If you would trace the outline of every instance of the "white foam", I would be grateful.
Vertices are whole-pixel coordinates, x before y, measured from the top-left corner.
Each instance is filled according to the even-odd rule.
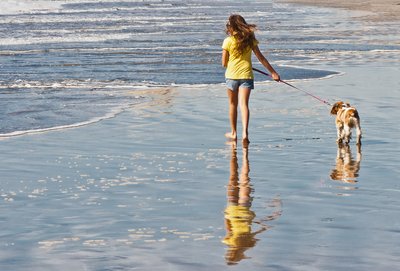
[[[22,89],[26,88],[33,89],[87,89],[91,90],[98,89],[112,89],[116,90],[135,89],[145,89],[153,87],[167,87],[171,85],[153,83],[149,82],[143,82],[143,84],[134,84],[121,80],[113,80],[107,81],[93,80],[89,79],[87,80],[83,80],[65,79],[67,80],[55,81],[50,81],[46,82],[34,80],[17,80],[11,83],[6,83],[0,80],[0,89]]]
[[[0,14],[3,15],[19,14],[30,13],[42,13],[57,12],[61,9],[64,4],[81,3],[83,2],[80,0],[2,0],[0,3]],[[93,3],[97,3],[100,1],[94,0],[85,0],[85,2]],[[141,0],[131,0],[125,3],[143,2]],[[107,1],[101,1],[104,2],[124,2],[122,1],[109,0]],[[79,10],[74,10],[74,12],[79,12]],[[104,10],[111,10],[109,9],[101,9]],[[159,8],[164,8],[160,6]],[[165,8],[170,8],[169,6]],[[65,10],[62,11],[65,12]]]
[[[47,11],[45,12],[55,11],[59,10],[66,1],[56,1],[34,0],[36,1],[28,0],[2,0],[0,3],[0,15],[10,14],[14,14],[29,13],[40,11]]]
[[[110,119],[115,117],[132,105],[126,105],[128,106],[124,106],[118,107],[114,109],[106,114],[102,116],[93,118],[89,120],[72,124],[66,125],[62,125],[53,127],[38,129],[16,131],[8,133],[0,134],[0,139],[2,139],[31,134],[45,133],[46,132],[61,130],[76,128],[80,127],[99,122],[103,120]]]
[[[137,15],[115,14],[115,7],[105,8],[101,5],[94,5],[86,9],[80,9],[63,7],[64,4],[82,3],[76,0],[11,0],[0,1],[0,14],[9,16],[0,17],[0,23],[7,25],[12,23],[25,24],[65,24],[79,22],[83,28],[65,29],[30,29],[23,35],[16,35],[12,36],[6,35],[0,38],[1,45],[24,45],[31,44],[81,42],[101,42],[109,40],[128,40],[138,36],[160,35],[164,33],[160,31],[145,31],[145,33],[119,33],[128,27],[132,27],[132,21],[136,25],[141,25],[154,24],[160,26],[172,24],[171,22],[179,21],[182,16],[159,16]],[[185,9],[188,7],[182,6],[171,6],[163,4],[154,6],[138,6],[133,3],[141,1],[127,1],[131,6],[119,7],[118,10],[131,11],[136,11],[139,9],[150,10],[155,9],[159,12],[165,9]],[[192,16],[191,18],[180,22],[180,25],[195,25],[199,24],[199,19],[204,20],[204,16]],[[88,23],[99,26],[93,28],[87,32],[84,25]],[[113,13],[104,16],[94,15],[90,12]],[[22,14],[31,14],[33,13],[38,16],[19,16]],[[122,1],[111,0],[101,2],[113,3]],[[95,3],[99,1],[88,0],[84,2]],[[62,12],[62,16],[56,14]],[[190,33],[184,32],[185,36]],[[105,26],[106,23],[111,26]],[[196,34],[195,30],[192,34]]]
[[[9,38],[1,39],[1,43],[4,45],[22,45],[33,44],[54,43],[65,43],[69,42],[72,43],[77,42],[75,43],[82,42],[101,42],[109,40],[122,40],[131,38],[133,34],[109,34],[105,35],[95,34],[80,35],[76,35],[72,34],[59,37],[41,37],[39,38],[35,37],[31,37],[27,40],[26,37],[15,38]]]

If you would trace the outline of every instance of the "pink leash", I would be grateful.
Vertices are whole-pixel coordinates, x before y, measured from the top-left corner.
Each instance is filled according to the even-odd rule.
[[[330,103],[304,90],[300,89],[293,85],[289,83],[282,80],[278,81],[281,82],[289,86],[305,93],[310,96],[327,105],[332,106]],[[265,75],[271,78],[273,77],[269,74],[265,72],[255,68],[252,68],[253,70]]]

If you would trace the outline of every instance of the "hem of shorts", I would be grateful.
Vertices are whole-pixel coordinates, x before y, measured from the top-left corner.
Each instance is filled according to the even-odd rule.
[[[225,77],[225,80],[254,80],[254,76],[253,78],[231,78]]]

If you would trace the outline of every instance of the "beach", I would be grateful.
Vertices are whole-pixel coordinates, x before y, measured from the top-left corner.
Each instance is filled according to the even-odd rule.
[[[224,219],[232,149],[222,136],[227,128],[224,87],[212,89],[192,89],[182,88],[160,91],[157,103],[124,113],[115,118],[80,128],[18,137],[1,141],[2,157],[2,218],[3,222],[1,266],[6,269],[55,270],[101,270],[118,268],[124,270],[166,270],[185,270],[189,267],[195,270],[228,270],[225,260],[227,247],[221,242],[225,235]],[[242,268],[282,270],[331,270],[395,269],[399,265],[397,252],[398,200],[398,143],[395,137],[398,129],[387,115],[373,108],[390,108],[393,114],[399,113],[393,96],[378,100],[382,93],[375,92],[381,83],[368,84],[359,79],[356,74],[367,74],[370,67],[346,68],[347,75],[333,79],[303,83],[296,86],[324,93],[334,92],[355,102],[360,111],[364,134],[361,163],[357,165],[357,147],[352,143],[347,163],[354,163],[347,172],[338,159],[333,120],[326,106],[282,85],[258,86],[252,98],[251,142],[248,151],[253,202],[251,208],[259,219],[270,216],[277,210],[281,215],[267,222],[268,230],[257,235],[259,242],[245,251],[247,258],[236,264]],[[396,71],[383,65],[373,72],[385,82],[393,82]],[[378,99],[347,97],[347,88]],[[348,177],[335,180],[330,177],[336,168],[344,170]],[[241,166],[243,148],[239,141],[236,152]],[[260,229],[259,224],[253,224],[254,232]],[[385,83],[389,87],[396,87],[395,83]],[[357,254],[349,253],[348,249],[357,250]]]
[[[345,9],[363,11],[367,13],[363,16],[362,16],[364,20],[377,21],[398,21],[400,18],[400,3],[395,0],[371,0],[365,1],[361,0],[351,1],[337,1],[315,0],[284,0],[281,2],[301,4],[316,6],[327,7],[331,7]]]
[[[250,5],[235,6],[228,1],[190,2],[191,6],[185,7],[174,1],[150,2],[139,7],[112,0],[101,2],[76,3],[64,6],[40,0],[42,15],[3,15],[3,26],[17,31],[2,37],[0,92],[3,100],[0,145],[0,187],[1,195],[0,270],[239,270],[396,270],[400,268],[398,245],[400,221],[399,216],[399,121],[394,117],[399,115],[400,82],[398,78],[400,43],[397,21],[353,21],[361,14],[356,11],[270,2],[256,1]],[[222,9],[231,4],[227,10],[241,10],[258,24],[261,47],[282,76],[295,86],[330,103],[340,100],[348,101],[359,110],[363,135],[361,148],[356,148],[354,135],[349,146],[341,148],[336,144],[336,130],[329,106],[302,91],[272,81],[260,74],[255,75],[255,87],[250,100],[249,146],[229,141],[223,136],[229,129],[227,99],[220,59],[220,48],[224,33],[218,30],[226,19],[216,7]],[[33,24],[30,31],[15,23],[16,19]],[[35,42],[25,42],[19,35],[27,31]],[[193,28],[193,32],[182,36],[182,31]],[[196,18],[186,19],[188,13],[194,13]],[[239,204],[238,197],[246,199],[245,204]],[[78,39],[86,30],[84,41]]]

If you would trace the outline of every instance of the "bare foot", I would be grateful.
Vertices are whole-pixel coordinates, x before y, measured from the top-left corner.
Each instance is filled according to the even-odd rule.
[[[225,137],[231,140],[237,140],[237,136],[236,133],[229,132],[225,134]]]
[[[232,150],[236,150],[237,146],[237,141],[235,140],[229,140],[224,144],[231,146],[232,148]]]

